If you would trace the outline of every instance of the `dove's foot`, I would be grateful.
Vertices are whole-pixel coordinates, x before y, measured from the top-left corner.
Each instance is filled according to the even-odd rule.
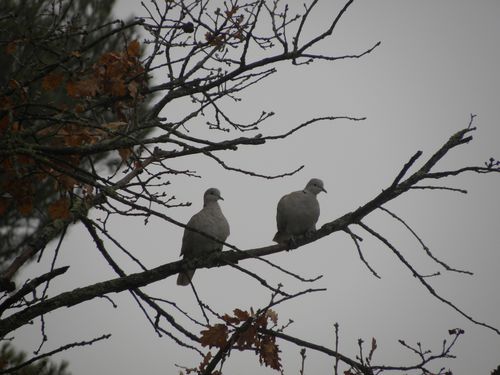
[[[288,248],[286,251],[289,251],[298,247],[297,241],[296,240],[294,236],[290,236],[286,243]]]

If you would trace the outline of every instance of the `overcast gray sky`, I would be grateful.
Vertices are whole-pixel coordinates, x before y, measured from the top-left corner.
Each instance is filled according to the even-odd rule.
[[[447,156],[438,169],[481,164],[491,156],[500,157],[500,71],[500,2],[495,0],[381,1],[358,0],[341,20],[334,37],[321,44],[319,50],[335,54],[358,53],[381,41],[381,46],[364,58],[333,63],[323,62],[301,67],[280,64],[276,75],[249,90],[242,101],[229,110],[242,122],[252,122],[264,109],[277,112],[260,130],[267,134],[278,134],[310,118],[331,115],[367,116],[364,122],[341,121],[317,123],[285,140],[222,155],[231,165],[269,174],[280,173],[305,164],[305,169],[293,177],[277,180],[262,180],[224,170],[211,161],[191,157],[175,163],[174,167],[195,169],[203,179],[174,178],[172,188],[179,200],[193,202],[192,207],[169,210],[169,215],[185,223],[200,208],[203,191],[210,186],[219,187],[225,200],[220,204],[232,227],[228,241],[243,249],[269,245],[274,234],[276,202],[283,194],[303,188],[309,177],[322,178],[329,193],[320,195],[321,215],[318,225],[336,218],[368,201],[390,184],[404,163],[419,149],[427,157],[459,129],[467,126],[471,112],[476,114],[474,140]],[[354,358],[358,339],[377,338],[376,364],[418,362],[396,342],[400,339],[438,351],[450,328],[462,327],[466,332],[453,352],[459,358],[440,362],[429,369],[452,368],[457,375],[488,374],[500,363],[500,336],[483,327],[476,326],[430,295],[389,250],[353,227],[363,238],[364,256],[383,278],[375,279],[359,259],[353,242],[340,232],[295,251],[271,256],[271,260],[286,268],[307,277],[325,275],[315,286],[329,288],[326,292],[305,297],[278,307],[280,322],[294,321],[287,333],[333,348],[333,323],[340,323],[340,352]],[[500,176],[468,175],[446,181],[445,185],[467,189],[469,194],[434,191],[414,191],[387,205],[415,229],[434,253],[450,265],[475,272],[473,276],[448,273],[430,280],[437,291],[475,318],[500,328],[498,267],[500,263],[498,236],[500,217]],[[73,375],[100,374],[178,374],[175,364],[195,367],[199,360],[195,353],[175,346],[168,338],[158,338],[127,293],[112,296],[119,308],[115,309],[105,300],[94,300],[74,308],[60,310],[46,317],[47,349],[112,332],[112,338],[91,347],[69,351],[55,357],[68,359]],[[114,221],[110,227],[123,244],[150,267],[178,259],[182,230],[152,218],[146,227],[141,220],[123,219]],[[236,308],[260,307],[268,301],[269,293],[250,278],[226,267],[221,269],[199,270],[194,278],[201,298],[219,312],[229,312]],[[77,225],[70,232],[57,265],[71,265],[70,271],[54,284],[54,293],[114,277],[81,226]],[[370,215],[366,222],[392,241],[423,274],[430,274],[440,269],[423,255],[421,247],[401,225],[380,212]],[[177,287],[173,277],[145,288],[154,295],[177,302],[184,309],[200,315],[190,288]],[[256,356],[233,352],[224,368],[224,374],[273,374],[269,369],[259,367]],[[244,262],[246,266],[273,282],[282,282],[292,291],[304,288],[294,280],[258,262]],[[331,374],[333,361],[328,357],[308,351],[305,374]],[[285,374],[297,374],[300,366],[299,348],[281,343]],[[17,331],[18,345],[33,351],[41,339],[38,328],[27,327]],[[344,2],[327,1],[310,31],[325,25]],[[117,0],[117,16],[144,15],[138,1]],[[47,271],[47,262],[28,266],[22,275],[33,276]]]

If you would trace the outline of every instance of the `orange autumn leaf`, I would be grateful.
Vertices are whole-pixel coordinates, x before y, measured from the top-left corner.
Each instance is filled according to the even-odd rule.
[[[259,358],[260,362],[273,369],[277,370],[281,370],[281,364],[279,356],[279,349],[277,345],[274,341],[274,337],[266,336],[265,335],[264,340],[261,341],[261,345],[259,353]]]
[[[61,145],[61,144],[69,146],[74,147],[81,145],[83,141],[76,125],[72,124],[67,124],[67,125],[58,129],[56,135],[58,136],[52,139],[53,144]]]
[[[98,89],[99,91],[99,86],[97,80],[93,78],[86,79],[77,81],[69,80],[66,85],[66,90],[69,96],[74,97],[92,97],[96,96]]]
[[[198,368],[201,373],[206,367],[209,363],[212,358],[212,353],[210,352],[208,352],[204,357]]]
[[[78,181],[72,177],[67,175],[62,175],[58,177],[57,176],[57,180],[61,189],[68,191],[72,191],[75,186],[77,185]]]
[[[8,82],[9,88],[15,90],[17,90],[22,88],[21,84],[17,80],[13,79],[10,79]]]
[[[120,54],[117,52],[107,52],[100,57],[99,63],[102,64],[110,64],[120,59]]]
[[[70,217],[71,216],[69,199],[65,197],[62,197],[49,205],[48,208],[49,217],[53,220],[60,219],[66,219]]]
[[[63,75],[60,73],[50,73],[43,78],[42,83],[42,88],[47,91],[51,91],[55,89],[61,85],[63,79]]]
[[[246,311],[236,308],[233,312],[235,317],[236,317],[241,321],[246,321],[249,317],[250,319],[250,314]]]
[[[19,41],[13,40],[15,41],[11,41],[6,45],[5,50],[5,52],[9,55],[10,55],[14,54],[17,48],[17,42]]]
[[[94,187],[92,185],[86,184],[84,185],[83,185],[82,189],[84,196],[91,196],[93,195]]]
[[[132,152],[133,152],[131,148],[120,148],[122,149],[118,149],[119,154],[121,158],[123,161],[127,161],[130,156],[131,156]]]
[[[93,78],[92,78],[87,79],[82,81],[79,81],[78,89],[80,90],[80,96],[88,96],[92,97],[96,96],[97,92],[98,92],[99,88],[98,82]]]
[[[260,315],[256,318],[255,323],[258,327],[265,328],[267,327],[268,321],[268,317],[265,315]]]
[[[8,199],[0,197],[0,215],[2,215],[7,211],[10,201]]]
[[[17,121],[13,123],[12,122],[11,128],[12,133],[17,132],[21,130],[21,125]]]
[[[3,172],[5,173],[6,172],[11,173],[13,169],[14,165],[12,162],[11,158],[4,158],[6,159],[2,159],[0,164],[4,170]],[[3,180],[2,183],[3,181],[5,185],[5,183]]]
[[[75,105],[74,109],[76,113],[81,113],[85,111],[85,106],[83,104],[79,103]]]
[[[238,318],[231,316],[227,314],[225,314],[222,316],[222,320],[229,324],[236,324],[240,323],[240,320]]]
[[[113,80],[110,86],[110,93],[114,96],[119,96],[117,97],[125,96],[127,92],[127,87],[122,79]]]
[[[9,123],[9,117],[10,116],[6,115],[0,119],[0,134],[1,134],[7,130]]]
[[[28,166],[34,163],[34,161],[30,156],[21,154],[19,155],[17,155],[16,158],[17,163],[21,166]]]
[[[244,349],[254,348],[258,345],[259,341],[258,332],[256,326],[252,325],[247,328],[247,329],[240,333],[236,341],[240,350],[246,350]]]
[[[201,331],[200,342],[202,346],[207,346],[211,347],[214,346],[219,348],[223,347],[227,344],[228,336],[228,329],[226,325],[222,324],[215,324],[214,326],[210,326],[208,329]]]
[[[125,128],[127,124],[127,122],[121,121],[114,121],[106,124],[105,123],[105,127],[114,132],[119,131]]]
[[[77,91],[76,82],[71,80],[66,83],[66,90],[67,94],[71,97],[76,97],[78,96]]]
[[[233,324],[238,324],[247,320],[251,317],[250,313],[246,311],[237,308],[233,310],[233,312],[234,316],[230,316],[226,313],[222,318],[226,323]]]
[[[80,84],[81,96],[88,96],[95,97],[99,89],[99,87],[98,82],[93,78],[91,78],[84,81],[81,81]]]
[[[0,97],[0,109],[6,110],[11,109],[14,105],[13,99],[7,96],[2,96],[4,97]]]
[[[277,324],[278,319],[278,315],[277,312],[271,309],[268,309],[266,312],[266,317],[270,319],[274,324]]]
[[[127,86],[128,90],[130,94],[133,98],[136,98],[138,94],[139,84],[135,81],[131,81]]]
[[[65,145],[72,147],[77,147],[86,144],[94,144],[99,141],[100,138],[97,130],[83,129],[79,129],[71,128],[66,131],[60,131],[59,134],[63,137]]]
[[[133,40],[127,47],[127,52],[128,56],[135,57],[141,56],[140,55],[140,44],[137,40]]]
[[[32,212],[34,207],[33,206],[33,201],[31,196],[25,196],[21,198],[23,199],[18,200],[17,203],[17,207],[20,214],[24,216],[29,216]]]

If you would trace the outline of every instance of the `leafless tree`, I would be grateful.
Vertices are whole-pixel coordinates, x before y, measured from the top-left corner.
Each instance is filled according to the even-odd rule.
[[[258,355],[262,364],[281,371],[278,342],[282,340],[331,356],[335,373],[356,374],[376,374],[393,370],[431,373],[427,368],[435,359],[451,357],[453,347],[463,330],[450,330],[451,340],[445,342],[440,352],[430,352],[419,346],[401,341],[401,346],[417,355],[417,362],[406,365],[375,364],[373,356],[378,344],[374,340],[365,354],[363,341],[359,341],[359,353],[349,356],[285,333],[287,325],[279,325],[274,306],[322,289],[305,287],[301,292],[291,293],[282,285],[274,285],[243,266],[246,259],[257,259],[307,284],[315,281],[289,271],[266,259],[267,255],[291,250],[300,251],[306,245],[337,232],[344,232],[352,238],[353,249],[375,277],[380,277],[363,256],[362,235],[375,238],[384,244],[432,296],[472,322],[500,334],[498,329],[475,318],[439,294],[429,282],[431,275],[420,274],[387,237],[366,224],[365,217],[376,211],[385,212],[413,234],[430,258],[445,272],[469,273],[451,267],[434,255],[404,219],[384,206],[413,189],[465,191],[436,184],[439,180],[467,173],[480,175],[500,172],[498,162],[493,159],[483,165],[465,166],[451,170],[439,170],[440,159],[472,140],[474,115],[467,127],[454,133],[434,154],[425,157],[420,150],[401,163],[401,171],[371,200],[336,219],[331,219],[312,235],[298,238],[291,244],[275,244],[260,248],[242,249],[225,242],[227,251],[191,261],[175,261],[148,270],[120,240],[119,234],[108,231],[109,223],[123,216],[157,217],[170,225],[186,228],[185,224],[168,215],[170,207],[186,206],[166,191],[166,177],[174,175],[196,176],[195,170],[174,170],[166,163],[171,159],[200,155],[214,160],[223,168],[265,179],[281,178],[298,172],[301,168],[276,175],[266,175],[234,166],[218,154],[222,151],[253,147],[285,138],[316,122],[342,120],[361,121],[365,118],[350,116],[317,117],[293,126],[285,134],[267,135],[264,123],[272,118],[273,112],[262,112],[253,120],[243,123],[227,114],[231,105],[249,86],[262,85],[273,74],[277,63],[308,64],[318,60],[358,59],[375,51],[381,42],[375,42],[364,50],[337,56],[317,52],[318,43],[331,37],[354,1],[347,1],[324,30],[311,35],[312,15],[321,2],[314,0],[303,6],[293,2],[253,0],[218,3],[206,0],[176,1],[152,1],[143,4],[145,16],[126,24],[118,22],[89,30],[64,18],[65,2],[47,1],[39,13],[39,18],[54,25],[46,35],[15,36],[1,43],[0,47],[13,65],[12,76],[0,89],[0,157],[2,176],[0,211],[13,206],[29,219],[33,209],[33,197],[39,184],[49,181],[56,189],[44,215],[44,224],[26,236],[20,247],[12,250],[18,255],[2,273],[1,288],[5,292],[0,304],[0,335],[5,338],[34,320],[39,321],[43,338],[39,351],[45,341],[44,316],[63,307],[76,308],[85,301],[119,292],[129,292],[156,332],[200,354],[200,364],[184,370],[207,374],[219,373],[231,350],[250,350]],[[200,301],[207,322],[199,322],[172,302],[140,290],[146,285],[175,275],[187,268],[208,268],[232,267],[256,279],[270,296],[268,304],[251,311],[236,309],[225,314],[218,313]],[[84,226],[104,260],[116,273],[116,278],[88,285],[48,297],[50,282],[68,271],[68,267],[55,268],[54,264],[68,227],[77,224]],[[15,286],[13,279],[20,268],[32,259],[49,256],[42,251],[53,241],[56,245],[56,254],[49,272]],[[122,50],[105,51],[99,56],[88,56],[87,51],[116,34],[124,34]],[[127,273],[110,254],[109,246],[121,249],[137,266],[137,273]],[[21,55],[31,44],[52,49],[50,62],[37,58],[36,50],[29,56]],[[204,119],[208,136],[191,135],[186,128]],[[128,39],[123,31],[141,27],[147,37],[143,42]],[[106,339],[107,335],[95,339],[66,345],[48,354]],[[103,218],[94,221],[87,213],[99,209]],[[64,102],[53,102],[55,90],[64,93]],[[179,324],[178,316],[190,317],[192,325]],[[247,137],[239,134],[260,129],[263,133]],[[163,77],[160,84],[152,84],[151,77]],[[13,373],[17,368],[3,368],[1,373]],[[302,374],[306,357],[305,348],[302,352]],[[143,104],[150,98],[154,98],[152,106]],[[16,14],[0,17],[0,23]],[[64,43],[71,36],[72,44]],[[216,348],[213,355],[207,348]]]

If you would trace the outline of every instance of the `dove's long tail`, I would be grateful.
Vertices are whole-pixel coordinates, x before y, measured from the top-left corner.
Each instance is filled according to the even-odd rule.
[[[281,243],[285,243],[290,240],[291,236],[290,234],[284,233],[278,231],[275,235],[273,239],[274,242]]]
[[[195,270],[190,270],[186,271],[179,273],[177,280],[177,285],[184,286],[185,286],[189,285],[195,272]]]

